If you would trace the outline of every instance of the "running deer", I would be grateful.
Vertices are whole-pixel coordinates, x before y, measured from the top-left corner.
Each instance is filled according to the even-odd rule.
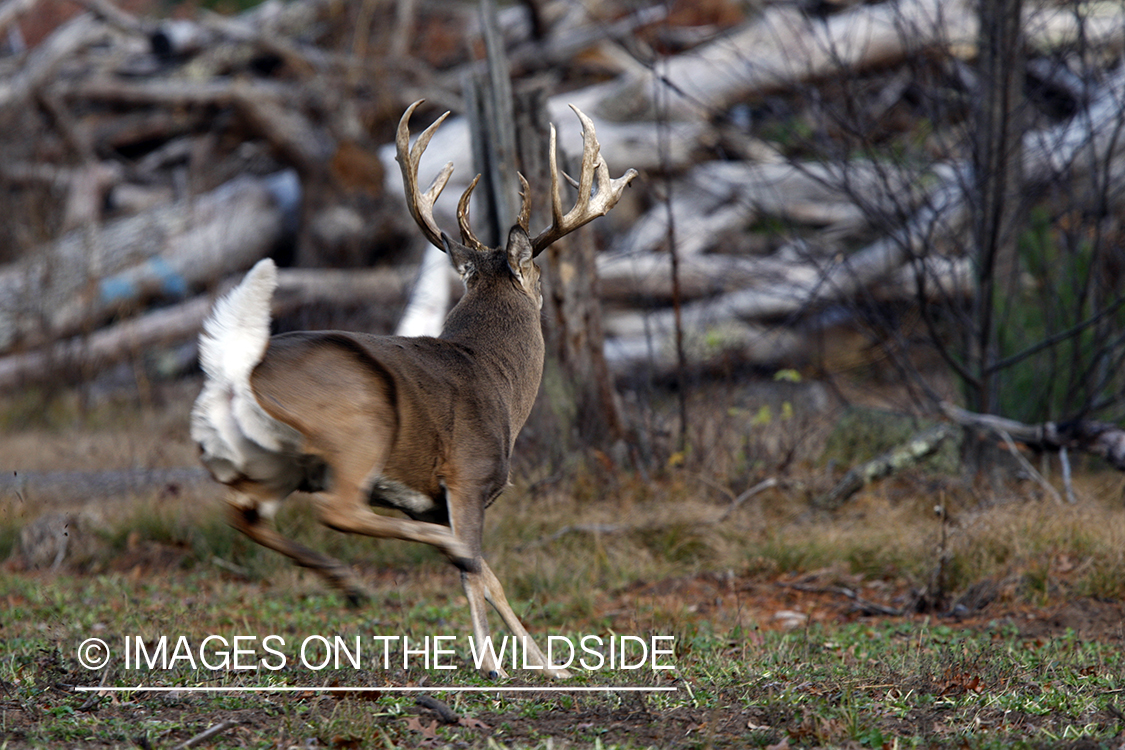
[[[191,433],[212,476],[231,489],[228,500],[231,524],[257,542],[320,574],[355,603],[366,597],[350,567],[280,535],[273,520],[281,501],[296,490],[312,492],[318,519],[332,529],[377,537],[416,541],[435,546],[460,570],[477,645],[490,633],[484,603],[491,604],[521,645],[527,665],[549,666],[508,603],[501,585],[481,554],[484,510],[508,484],[512,448],[536,398],[543,367],[540,273],[533,259],[556,240],[611,210],[637,172],[611,178],[590,120],[573,106],[582,126],[584,147],[576,205],[563,214],[553,127],[550,142],[552,225],[533,238],[529,237],[530,191],[521,175],[523,206],[503,248],[490,249],[476,239],[469,227],[468,203],[477,179],[462,194],[457,212],[461,243],[439,230],[433,216],[434,204],[454,169],[447,163],[424,193],[418,187],[419,160],[446,114],[424,130],[410,149],[408,123],[418,101],[407,109],[398,126],[396,144],[409,210],[426,239],[446,252],[465,285],[465,294],[449,314],[439,337],[409,338],[334,331],[296,332],[270,337],[270,301],[276,286],[276,265],[262,259],[233,291],[217,302],[200,335],[200,358],[206,381],[192,411]],[[493,678],[506,674],[487,651],[480,671]],[[370,505],[402,511],[406,518],[376,514]],[[567,678],[566,670],[546,668],[545,675]]]

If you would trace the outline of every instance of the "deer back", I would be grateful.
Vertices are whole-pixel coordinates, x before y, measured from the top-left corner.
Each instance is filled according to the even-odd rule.
[[[441,337],[396,337],[343,332],[298,332],[276,336],[250,378],[255,397],[268,414],[305,435],[305,450],[312,454],[370,456],[387,455],[380,474],[430,498],[437,498],[453,476],[470,478],[493,494],[506,484],[513,444],[531,409],[541,380],[544,346],[541,326],[538,272],[531,260],[528,236],[516,227],[507,249],[475,250],[448,240],[450,253],[465,281],[466,292],[447,318]]]

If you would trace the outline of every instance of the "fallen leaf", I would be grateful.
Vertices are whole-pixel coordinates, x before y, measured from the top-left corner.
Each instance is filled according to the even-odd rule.
[[[461,717],[458,722],[460,726],[473,729],[489,730],[491,727],[485,723],[477,719],[468,717]]]
[[[423,725],[418,717],[412,716],[407,721],[407,728],[412,731],[417,732],[422,734],[424,739],[429,740],[437,740],[436,728],[438,723],[435,719],[428,725]]]

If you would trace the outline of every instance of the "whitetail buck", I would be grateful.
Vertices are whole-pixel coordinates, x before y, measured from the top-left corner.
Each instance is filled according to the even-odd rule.
[[[440,338],[409,338],[341,332],[298,332],[269,337],[270,301],[276,285],[276,268],[269,258],[258,263],[235,289],[217,303],[200,336],[200,356],[206,382],[192,412],[192,435],[212,476],[232,489],[228,500],[232,524],[252,539],[319,573],[357,602],[365,596],[350,567],[280,535],[273,520],[281,501],[296,490],[312,492],[320,522],[339,531],[422,542],[439,548],[460,570],[477,644],[490,633],[484,604],[489,601],[524,648],[527,665],[546,666],[546,660],[508,604],[501,585],[482,556],[483,512],[508,483],[512,448],[537,396],[544,358],[539,270],[532,260],[553,242],[613,208],[636,171],[611,179],[590,120],[575,108],[582,125],[584,149],[576,206],[563,215],[553,129],[551,135],[552,225],[533,239],[529,237],[530,192],[523,178],[523,207],[504,248],[489,249],[469,230],[468,204],[476,179],[462,195],[457,211],[462,241],[458,243],[436,227],[432,210],[454,167],[447,163],[424,194],[418,189],[418,161],[445,114],[424,131],[410,150],[408,121],[419,102],[406,109],[395,139],[410,212],[428,240],[445,251],[464,282],[465,294],[447,317]],[[494,678],[505,673],[489,655],[481,670]],[[371,505],[400,510],[408,519],[373,513]],[[545,669],[551,677],[567,677],[565,670]]]

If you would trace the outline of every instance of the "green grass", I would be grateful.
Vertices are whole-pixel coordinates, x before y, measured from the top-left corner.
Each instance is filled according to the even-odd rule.
[[[171,746],[228,719],[240,723],[213,742],[212,747],[283,747],[316,737],[320,747],[415,747],[420,742],[478,747],[574,747],[761,747],[787,740],[792,747],[1036,747],[1080,740],[1108,743],[1125,731],[1118,700],[1125,687],[1125,654],[1117,643],[1080,639],[1071,631],[1055,638],[1025,637],[1009,624],[987,623],[972,629],[954,628],[928,618],[809,627],[785,632],[738,626],[719,630],[704,617],[687,620],[637,612],[638,626],[630,635],[675,635],[675,671],[609,669],[578,671],[568,686],[625,685],[678,687],[673,694],[516,694],[442,693],[441,686],[492,686],[469,666],[467,617],[457,595],[436,599],[411,588],[384,590],[369,607],[348,611],[335,596],[303,584],[272,587],[222,580],[211,572],[189,572],[138,580],[126,575],[59,577],[49,583],[29,576],[0,575],[6,613],[0,638],[1,726],[8,748],[53,747],[66,743],[103,747]],[[104,686],[310,686],[370,687],[425,685],[463,718],[462,725],[430,725],[434,715],[420,710],[411,694],[251,693],[216,694],[127,692],[99,697],[73,692],[73,685],[98,685],[104,672],[84,669],[76,658],[79,645],[88,637],[104,638],[114,653]],[[366,647],[360,667],[312,669],[301,664],[298,644],[317,635],[369,642],[374,635],[453,635],[455,670],[425,669],[417,656],[404,671],[400,647],[390,647],[390,668],[383,668],[381,650]],[[183,640],[196,648],[207,635],[254,637],[240,663],[255,670],[212,670],[180,660],[167,669],[124,669],[124,639],[140,636],[151,652],[160,635]],[[542,609],[535,619],[547,632],[579,638],[592,631]],[[260,666],[281,661],[260,645],[270,633],[284,639],[285,668],[275,671]],[[535,673],[516,669],[503,685],[546,685]],[[307,652],[314,665],[323,652]]]
[[[63,747],[174,747],[210,727],[235,722],[206,746],[267,748],[318,747],[618,748],[799,747],[1117,747],[1123,730],[1121,631],[1102,626],[1091,637],[1048,628],[1044,612],[1077,600],[1116,614],[1125,595],[1125,531],[1119,475],[1082,472],[1075,479],[1081,503],[1063,506],[1036,497],[1032,484],[985,500],[954,480],[928,471],[906,474],[862,491],[835,514],[814,514],[808,505],[841,475],[815,460],[815,440],[781,464],[765,450],[807,434],[804,414],[747,427],[724,403],[714,407],[720,419],[693,432],[691,454],[647,474],[577,460],[550,473],[531,464],[486,515],[485,552],[519,616],[543,647],[548,636],[675,636],[675,671],[600,669],[577,672],[567,686],[676,686],[671,693],[449,693],[442,686],[493,686],[470,669],[468,612],[457,572],[427,546],[343,535],[321,527],[300,496],[284,506],[277,520],[283,534],[354,564],[373,593],[372,602],[354,611],[313,576],[232,531],[224,524],[220,489],[210,485],[86,505],[90,527],[73,526],[72,549],[83,551],[54,572],[21,570],[17,557],[0,571],[0,750]],[[72,470],[115,465],[181,465],[194,456],[172,414],[136,418],[143,430],[94,425],[72,434],[40,429],[14,434],[9,464],[48,469],[59,455]],[[976,586],[991,587],[993,604],[966,627],[938,617],[860,618],[842,591],[901,607],[934,579],[940,559],[949,603]],[[182,656],[167,668],[124,669],[122,647],[140,637],[150,655],[163,635],[173,656],[182,637],[193,656],[208,635],[253,637],[252,669],[212,669]],[[443,725],[410,694],[392,692],[208,693],[76,693],[105,679],[105,686],[423,687],[458,713],[461,724]],[[392,647],[389,668],[377,662],[374,635],[454,636],[453,671],[402,663],[401,641]],[[317,635],[361,640],[365,656],[360,668],[312,668],[299,662],[300,643]],[[0,551],[19,548],[19,531],[54,506],[0,497]],[[87,670],[77,662],[80,643],[102,637],[117,654],[108,671]],[[276,671],[261,665],[266,634],[284,638],[285,665]],[[546,686],[538,673],[514,668],[502,686]],[[735,498],[768,476],[780,483],[732,508]],[[806,619],[793,630],[782,630],[776,613],[794,609]],[[822,589],[818,595],[798,593],[798,585]]]

